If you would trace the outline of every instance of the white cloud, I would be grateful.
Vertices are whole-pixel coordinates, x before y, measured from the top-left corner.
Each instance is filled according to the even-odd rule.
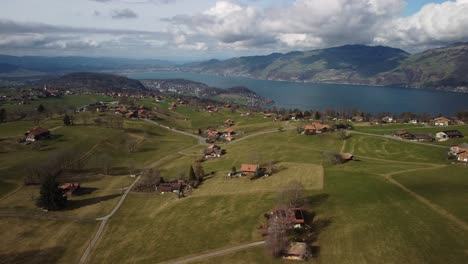
[[[450,1],[438,4],[429,4],[425,6],[418,12],[410,17],[402,18],[397,18],[387,25],[385,25],[380,33],[375,36],[375,41],[383,44],[399,46],[406,48],[413,49],[418,46],[428,47],[448,44],[454,42],[468,40],[468,0],[459,0],[454,2]]]

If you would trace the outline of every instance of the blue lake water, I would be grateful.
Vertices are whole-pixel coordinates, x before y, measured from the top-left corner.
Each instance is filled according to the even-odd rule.
[[[338,109],[358,109],[374,113],[381,112],[388,112],[397,113],[406,112],[451,115],[458,111],[468,110],[468,93],[456,93],[440,91],[402,88],[396,87],[379,87],[360,85],[301,83],[261,80],[239,77],[233,77],[181,72],[152,72],[150,73],[137,73],[129,74],[129,78],[142,79],[169,79],[178,78],[201,82],[213,87],[226,88],[237,86],[245,86],[260,95],[274,100],[276,107],[307,109],[317,109],[321,110],[329,108]]]

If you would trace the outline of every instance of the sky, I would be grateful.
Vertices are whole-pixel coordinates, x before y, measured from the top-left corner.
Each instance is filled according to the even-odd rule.
[[[468,41],[468,0],[295,0],[0,0],[0,54],[19,55],[116,57],[176,60],[194,60],[264,54],[324,48],[349,44],[382,45],[400,48],[413,53],[458,42]]]

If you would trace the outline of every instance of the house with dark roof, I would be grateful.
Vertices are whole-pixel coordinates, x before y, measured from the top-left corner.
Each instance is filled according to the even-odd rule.
[[[464,138],[464,136],[460,131],[456,130],[447,130],[443,131],[436,133],[436,137],[438,141],[445,141],[449,139],[460,138]]]

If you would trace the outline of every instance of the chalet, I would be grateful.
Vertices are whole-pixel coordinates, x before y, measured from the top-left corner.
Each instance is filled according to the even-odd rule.
[[[45,139],[50,137],[50,132],[48,129],[41,127],[37,127],[30,130],[25,133],[26,138],[25,139],[26,141],[33,142],[38,140]]]
[[[455,157],[458,161],[463,162],[468,162],[468,145],[467,143],[463,143],[461,144],[450,147],[449,156]]]
[[[162,183],[158,186],[158,190],[162,193],[169,193],[173,192],[178,193],[181,191],[182,187],[182,183],[178,182],[171,182],[167,183]]]
[[[223,133],[225,136],[231,136],[235,134],[235,132],[232,128],[228,128],[224,130]]]
[[[302,261],[307,260],[310,256],[310,254],[309,249],[307,244],[302,242],[291,242],[288,248],[288,249],[283,252],[283,258],[289,260],[298,260]]]
[[[78,183],[66,183],[62,185],[59,188],[63,193],[65,196],[69,196],[73,195],[73,193],[80,189],[80,184]]]
[[[460,131],[456,130],[447,130],[443,131],[436,133],[436,139],[439,141],[445,141],[449,139],[458,138],[463,138],[464,136]]]
[[[437,117],[439,118],[434,118],[432,121],[432,123],[436,126],[446,126],[450,125],[451,121],[451,120],[445,117]]]
[[[232,126],[236,123],[232,120],[230,119],[228,119],[224,121],[224,125],[228,127]]]
[[[228,135],[230,136],[226,136],[224,139],[229,142],[234,140],[235,138],[235,137]]]
[[[223,153],[223,151],[221,147],[217,145],[212,145],[210,146],[204,150],[205,159],[212,159],[220,157]]]
[[[414,119],[410,120],[409,119],[408,124],[417,124],[420,122],[418,120]]]
[[[259,167],[258,165],[246,164],[242,164],[240,169],[243,176],[247,175],[251,175],[255,174]]]

